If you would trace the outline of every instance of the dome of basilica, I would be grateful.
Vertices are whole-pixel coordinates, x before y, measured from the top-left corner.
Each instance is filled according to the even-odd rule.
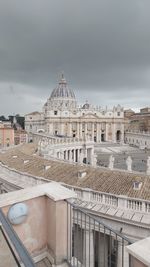
[[[56,98],[60,98],[60,99],[64,98],[71,99],[75,100],[75,95],[72,89],[69,88],[66,80],[64,77],[63,73],[62,76],[57,87],[53,90],[51,94],[50,99]]]

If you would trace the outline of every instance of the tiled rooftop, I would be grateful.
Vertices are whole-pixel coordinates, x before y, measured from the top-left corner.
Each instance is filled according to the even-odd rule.
[[[34,144],[28,144],[9,150],[5,153],[0,155],[0,161],[4,164],[12,168],[38,176],[41,176],[54,181],[67,183],[68,184],[85,188],[90,188],[94,190],[120,195],[126,195],[132,197],[150,200],[150,176],[145,175],[136,173],[131,173],[123,171],[117,170],[112,171],[108,169],[97,167],[99,168],[95,168],[88,166],[86,167],[75,164],[71,164],[57,161],[49,160],[33,155],[37,149]],[[133,181],[138,181],[142,181],[142,186],[140,190],[133,190]],[[84,178],[80,179],[78,177],[78,171],[85,170],[87,174]],[[47,165],[51,166],[48,170],[44,170]],[[29,160],[25,165],[24,160]],[[17,158],[13,158],[13,156],[17,156]]]

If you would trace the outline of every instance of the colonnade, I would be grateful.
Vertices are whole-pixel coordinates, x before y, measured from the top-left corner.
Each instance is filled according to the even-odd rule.
[[[53,153],[54,153],[54,157],[59,159],[67,161],[77,163],[75,162],[81,163],[79,164],[85,163],[89,164],[94,165],[94,156],[93,158],[94,153],[94,149],[93,147],[85,148],[87,147],[77,148],[64,148],[65,147],[58,149],[57,147]],[[51,155],[51,152],[50,153]]]
[[[55,156],[59,159],[66,160],[72,162],[78,162],[82,163],[83,161],[84,156],[83,149],[64,149],[66,150],[62,149],[56,149],[55,154]]]
[[[128,143],[126,144],[132,145],[141,149],[150,149],[150,133],[140,132],[133,132],[127,131],[125,134],[125,143]]]
[[[62,160],[77,163],[81,163],[79,164],[85,163],[89,164],[93,166],[96,166],[97,160],[96,161],[96,156],[94,153],[94,143],[89,140],[83,141],[76,138],[54,138],[42,135],[34,134],[36,135],[34,135],[37,140],[39,139],[38,144],[38,148],[39,154],[44,156],[45,158],[49,159],[53,157],[54,158]]]

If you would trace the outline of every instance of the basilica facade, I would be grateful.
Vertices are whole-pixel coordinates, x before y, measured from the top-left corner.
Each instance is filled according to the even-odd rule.
[[[81,139],[90,139],[98,143],[105,142],[124,142],[124,110],[120,105],[116,106],[111,109],[90,105],[87,101],[83,106],[78,106],[75,95],[72,89],[70,89],[66,80],[63,75],[62,76],[58,84],[49,97],[44,106],[42,112],[37,112],[37,111],[30,113],[25,116],[25,128],[28,133],[36,133],[41,132],[49,135],[63,137],[73,137]]]

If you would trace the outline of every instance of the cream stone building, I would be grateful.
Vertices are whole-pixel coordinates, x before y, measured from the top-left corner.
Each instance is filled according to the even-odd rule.
[[[34,112],[30,113],[25,116],[25,130],[32,133],[43,132],[50,135],[70,137],[74,137],[82,139],[90,139],[98,143],[105,142],[105,141],[112,142],[124,142],[124,112],[123,108],[119,105],[110,110],[107,107],[104,109],[100,107],[91,105],[87,101],[83,106],[78,106],[75,95],[72,89],[70,89],[66,80],[63,75],[62,76],[56,88],[52,92],[45,104],[42,112]]]

